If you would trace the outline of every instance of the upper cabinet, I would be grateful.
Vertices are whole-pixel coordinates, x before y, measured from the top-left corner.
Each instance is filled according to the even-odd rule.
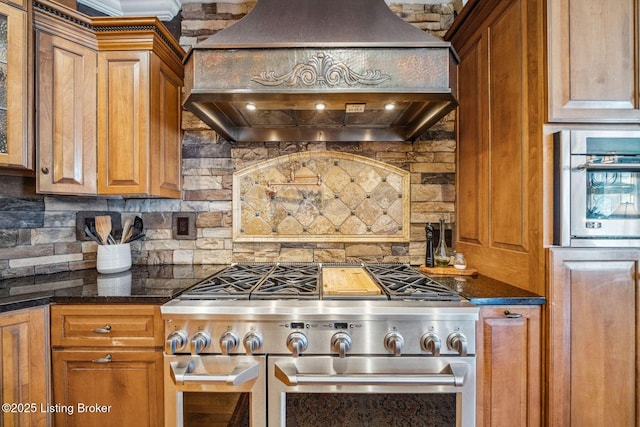
[[[30,34],[31,4],[27,1],[17,1],[13,2],[0,2],[0,171],[4,173],[19,173],[32,172],[34,165],[32,119],[31,103],[33,98],[32,87],[29,79],[32,63],[30,59],[32,52]]]
[[[156,18],[90,18],[60,5],[44,1],[35,2],[36,53],[36,93],[38,157],[37,188],[40,193],[63,194],[181,197],[181,88],[183,84],[182,49]]]
[[[541,213],[542,153],[537,147],[541,139],[543,103],[543,35],[541,26],[543,9],[542,0],[470,0],[447,35],[461,58],[458,69],[457,156],[456,176],[457,198],[457,250],[464,253],[468,262],[482,273],[508,283],[540,293],[544,292],[544,274]]]
[[[640,94],[638,69],[640,57],[637,41],[639,20],[635,0],[554,0],[548,2],[548,20],[549,122],[561,122],[640,123]]]
[[[43,19],[36,19],[36,27],[37,65],[36,69],[37,93],[37,122],[38,158],[39,169],[37,175],[38,191],[44,193],[75,194],[95,195],[97,191],[96,148],[97,135],[96,92],[96,68],[97,58],[95,40],[90,30],[62,21],[50,31],[43,29]],[[64,22],[66,32],[59,31]]]

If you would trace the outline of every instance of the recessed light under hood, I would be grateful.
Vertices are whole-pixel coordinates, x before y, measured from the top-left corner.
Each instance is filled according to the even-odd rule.
[[[236,23],[194,46],[185,58],[185,107],[229,141],[399,141],[414,140],[456,106],[456,76],[457,56],[450,44],[414,27],[395,15],[382,0],[258,0],[252,11]],[[316,108],[321,103],[325,109]]]

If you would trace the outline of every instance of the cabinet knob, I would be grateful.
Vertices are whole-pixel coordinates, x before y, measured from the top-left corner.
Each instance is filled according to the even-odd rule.
[[[43,167],[41,168],[41,172],[46,175],[47,174],[49,174],[49,168],[45,166],[46,167]]]
[[[522,314],[518,313],[513,313],[508,310],[506,310],[505,309],[504,314],[507,318],[518,318],[522,317]]]

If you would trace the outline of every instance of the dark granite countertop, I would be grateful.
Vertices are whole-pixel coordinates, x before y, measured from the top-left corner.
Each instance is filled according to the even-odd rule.
[[[99,274],[95,269],[4,279],[0,283],[0,313],[52,303],[121,304],[133,303],[142,304],[162,304],[176,297],[186,289],[224,268],[226,265],[163,265],[139,266],[135,265],[128,272],[105,275]],[[544,297],[484,276],[433,276],[433,278],[476,305],[538,305],[546,303]]]
[[[540,305],[545,304],[546,298],[534,293],[482,275],[474,276],[430,276],[435,280],[452,290],[457,292],[462,296],[474,304],[479,305]]]
[[[181,292],[225,267],[224,265],[134,265],[128,272],[105,275],[100,274],[94,269],[90,269],[59,273],[4,279],[0,283],[0,313],[25,308],[52,303],[77,303],[112,304],[117,303],[162,304],[178,296]]]

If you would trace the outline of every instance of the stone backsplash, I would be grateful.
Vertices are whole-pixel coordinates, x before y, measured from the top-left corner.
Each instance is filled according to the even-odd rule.
[[[310,261],[323,262],[335,261],[404,262],[419,264],[424,262],[426,222],[437,223],[442,216],[450,226],[455,219],[455,151],[454,114],[450,114],[413,143],[371,142],[328,143],[320,142],[276,142],[228,143],[189,113],[184,112],[183,167],[184,188],[182,200],[150,199],[118,199],[44,196],[33,193],[33,184],[27,181],[26,190],[16,192],[16,187],[23,184],[15,178],[6,178],[0,194],[0,278],[95,268],[96,244],[91,241],[79,241],[76,237],[76,213],[86,211],[111,211],[121,213],[123,219],[137,215],[144,219],[146,238],[132,243],[133,262],[137,264],[224,264],[232,262]],[[384,239],[360,242],[341,240],[320,242],[303,239],[295,241],[233,241],[233,173],[270,159],[304,152],[321,153],[326,151],[361,156],[408,172],[410,184],[408,241],[389,241]],[[242,3],[187,3],[183,5],[181,42],[185,47],[227,26],[244,15],[254,3]],[[453,21],[453,5],[392,4],[391,8],[400,16],[420,28],[441,36]],[[177,211],[195,215],[196,239],[174,239],[172,227],[173,216]]]

